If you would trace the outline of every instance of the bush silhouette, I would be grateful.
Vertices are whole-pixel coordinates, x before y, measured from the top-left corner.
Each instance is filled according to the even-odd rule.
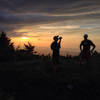
[[[34,50],[35,46],[32,45],[32,44],[28,42],[28,44],[24,44],[24,48],[25,50],[28,54],[32,54],[36,53]]]
[[[34,47],[31,43],[28,42],[28,44],[24,44],[24,48],[22,49],[18,46],[16,50],[17,61],[18,60],[32,60],[36,58],[37,58],[38,55],[34,55],[37,53],[34,49],[35,49],[35,45]]]

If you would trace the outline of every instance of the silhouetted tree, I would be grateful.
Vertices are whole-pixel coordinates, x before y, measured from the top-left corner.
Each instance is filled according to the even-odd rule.
[[[0,57],[1,55],[0,59],[3,60],[11,60],[12,57],[14,53],[14,45],[11,41],[11,39],[7,37],[5,32],[2,32],[0,35]]]
[[[36,53],[34,50],[35,46],[34,46],[30,43],[28,41],[28,44],[24,44],[24,48],[22,50],[22,47],[21,49],[19,45],[16,49],[16,54],[17,60],[32,60],[36,58],[38,56],[34,54]]]
[[[26,48],[24,48],[27,53],[32,54],[36,53],[34,50],[35,46],[34,46],[30,43],[28,41],[28,44],[24,44],[24,47]]]

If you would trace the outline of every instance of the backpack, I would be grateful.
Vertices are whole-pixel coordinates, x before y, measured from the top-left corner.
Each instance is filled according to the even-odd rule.
[[[55,46],[54,45],[54,41],[51,45],[51,50],[53,50]]]

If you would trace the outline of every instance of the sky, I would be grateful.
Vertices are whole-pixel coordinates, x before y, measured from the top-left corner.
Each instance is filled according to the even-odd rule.
[[[98,0],[0,0],[0,31],[5,31],[10,38],[11,38],[15,45],[16,46],[21,45],[19,46],[23,46],[24,43],[30,42],[34,45],[36,46],[36,50],[41,54],[47,54],[51,52],[50,48],[50,44],[51,44],[53,40],[53,36],[58,35],[62,36],[63,37],[61,47],[61,54],[66,55],[67,53],[72,54],[78,53],[79,51],[79,46],[81,41],[82,41],[84,33],[86,33],[89,35],[89,39],[91,39],[96,45],[96,50],[99,51],[100,51],[100,1]]]

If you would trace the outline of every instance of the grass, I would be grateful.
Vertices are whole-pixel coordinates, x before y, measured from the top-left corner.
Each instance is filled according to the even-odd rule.
[[[61,59],[61,63],[62,62],[60,65],[54,66],[49,59],[40,59],[32,61],[13,62],[9,63],[0,63],[0,100],[32,100],[36,98],[36,100],[39,99],[44,99],[49,100],[53,99],[58,100],[86,100],[93,99],[98,100],[96,99],[100,98],[100,67],[99,69],[100,63],[100,56],[98,56],[92,58],[89,66],[87,66],[84,64],[81,66],[79,66],[78,61],[75,59],[74,58],[69,60],[67,59]],[[56,66],[56,70],[54,69]]]

